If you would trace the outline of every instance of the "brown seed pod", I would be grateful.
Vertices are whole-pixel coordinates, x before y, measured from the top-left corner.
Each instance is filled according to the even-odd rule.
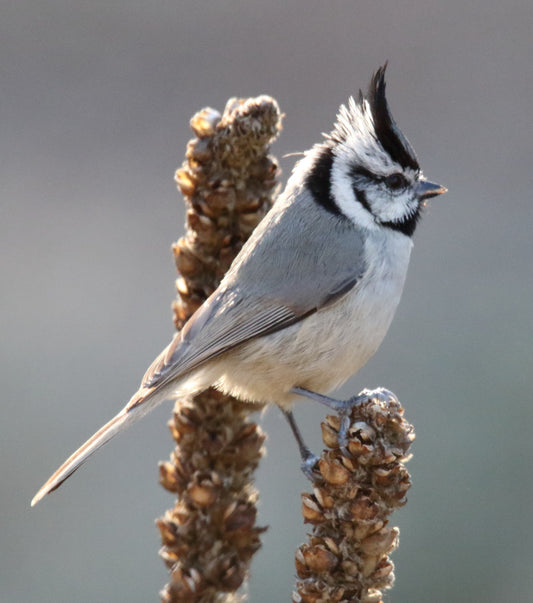
[[[157,522],[162,538],[161,557],[172,570],[169,583],[161,593],[162,601],[169,603],[223,601],[222,594],[236,592],[247,575],[251,557],[260,546],[259,538],[264,528],[255,526],[257,494],[252,484],[252,475],[263,452],[264,433],[249,419],[249,413],[259,407],[249,407],[212,389],[196,397],[177,401],[170,427],[176,446],[170,460],[160,465],[160,483],[168,490],[179,495],[175,507]],[[278,173],[277,162],[269,154],[269,145],[279,133],[281,115],[276,102],[268,96],[254,99],[231,99],[222,115],[210,108],[203,109],[191,118],[191,126],[196,136],[187,146],[186,161],[176,172],[176,184],[185,197],[187,232],[173,246],[172,251],[180,275],[176,282],[178,298],[173,304],[174,321],[178,330],[216,287],[246,239],[271,206]]]
[[[406,491],[410,486],[410,477],[404,465],[410,445],[414,438],[413,427],[403,419],[403,410],[395,398],[386,399],[380,395],[354,407],[350,417],[347,447],[343,452],[338,447],[339,416],[328,416],[322,425],[323,442],[327,447],[318,463],[320,472],[314,474],[313,494],[307,493],[302,494],[302,513],[305,521],[313,526],[309,542],[301,545],[296,553],[296,568],[299,579],[292,597],[295,603],[332,601],[376,603],[382,600],[381,591],[391,587],[394,581],[394,567],[388,556],[398,545],[399,529],[389,526],[389,518],[394,509],[404,504]]]

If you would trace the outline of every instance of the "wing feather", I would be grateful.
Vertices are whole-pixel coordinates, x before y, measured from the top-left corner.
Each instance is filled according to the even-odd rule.
[[[265,311],[256,313],[247,320],[240,320],[235,310],[226,312],[223,320],[213,321],[213,327],[223,326],[223,328],[211,328],[204,326],[205,331],[189,342],[187,336],[190,331],[184,334],[178,333],[167,347],[154,361],[143,377],[142,388],[149,388],[160,385],[180,374],[186,373],[209,359],[219,355],[238,345],[255,337],[284,328],[296,322],[300,319],[294,312],[286,307],[273,305]],[[187,324],[192,330],[196,319],[204,325],[205,314],[210,316],[219,309],[213,303],[199,309],[203,311],[198,317],[194,315]],[[248,308],[249,312],[254,309]]]
[[[358,279],[352,278],[341,284],[319,304],[297,311],[275,300],[255,300],[233,304],[224,311],[224,296],[208,300],[187,323],[187,330],[177,334],[172,341],[155,360],[143,377],[142,388],[150,388],[162,385],[177,376],[192,370],[204,362],[256,337],[266,335],[280,330],[298,322],[310,314],[334,302],[348,292],[355,284]],[[216,313],[218,320],[212,320]]]
[[[203,363],[251,339],[284,329],[332,303],[348,293],[356,284],[366,270],[362,234],[351,222],[320,211],[314,203],[307,203],[302,196],[297,202],[277,202],[265,220],[259,226],[244,247],[219,287],[195,313],[180,332],[155,360],[144,376],[141,389],[158,388],[196,368]],[[328,245],[316,238],[316,232],[329,232],[333,243]],[[294,225],[292,232],[280,227],[282,212],[287,222]]]

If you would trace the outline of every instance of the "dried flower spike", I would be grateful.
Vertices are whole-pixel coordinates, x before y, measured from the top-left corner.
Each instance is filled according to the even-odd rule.
[[[391,587],[394,581],[394,566],[388,555],[398,546],[399,529],[388,526],[390,513],[406,503],[405,495],[411,484],[409,475],[404,464],[409,458],[408,451],[415,436],[413,428],[403,417],[403,408],[394,396],[380,394],[353,408],[351,413],[347,448],[342,451],[338,446],[339,416],[328,416],[322,426],[323,440],[327,448],[323,453],[315,473],[313,493],[303,493],[302,498],[302,511],[305,522],[313,526],[308,542],[300,546],[296,553],[296,569],[299,578],[293,598],[293,603],[377,603],[381,601],[381,591]]]
[[[176,505],[157,521],[163,544],[160,554],[171,571],[171,581],[160,594],[163,602],[208,602],[236,600],[233,595],[246,578],[252,556],[260,546],[259,537],[264,528],[255,527],[257,494],[252,484],[252,475],[262,455],[265,436],[247,416],[256,409],[211,389],[193,398],[178,400],[169,424],[176,446],[170,460],[160,464],[160,482],[167,490],[178,495]],[[275,159],[268,154],[270,145],[281,129],[281,115],[276,102],[271,97],[262,96],[246,100],[230,99],[222,115],[213,109],[203,109],[192,118],[191,126],[197,138],[188,143],[185,163],[176,171],[176,182],[186,202],[187,233],[172,247],[179,276],[177,280],[178,299],[173,304],[175,326],[179,329],[216,287],[250,234],[271,206],[279,171]]]

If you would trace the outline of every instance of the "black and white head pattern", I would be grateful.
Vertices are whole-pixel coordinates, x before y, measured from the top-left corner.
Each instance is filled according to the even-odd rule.
[[[392,118],[385,95],[385,65],[373,75],[366,97],[361,91],[357,100],[350,98],[348,104],[340,107],[335,126],[324,142],[314,147],[307,156],[312,160],[306,180],[307,185],[316,201],[329,211],[344,216],[364,228],[373,229],[385,227],[401,232],[408,236],[413,234],[420,214],[421,202],[416,190],[421,173],[415,152]]]

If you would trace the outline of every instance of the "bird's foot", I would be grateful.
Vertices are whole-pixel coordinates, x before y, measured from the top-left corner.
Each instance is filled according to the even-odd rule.
[[[316,478],[314,471],[314,469],[319,460],[319,457],[309,451],[308,452],[305,458],[302,458],[301,469],[305,476],[312,482],[314,482]]]
[[[354,407],[359,406],[373,399],[383,402],[390,400],[398,401],[394,393],[384,388],[371,389],[365,389],[358,395],[345,400],[341,400],[313,392],[302,388],[297,387],[290,390],[294,393],[317,401],[334,411],[340,416],[340,423],[338,435],[338,444],[343,454],[350,456],[347,449],[348,439],[348,433],[351,423],[351,413]],[[304,458],[304,464],[306,463]]]
[[[304,474],[310,481],[314,482],[315,478],[314,472],[314,468],[317,463],[319,458],[311,452],[305,443],[291,410],[280,407],[289,424],[297,442],[302,460],[301,469]]]

